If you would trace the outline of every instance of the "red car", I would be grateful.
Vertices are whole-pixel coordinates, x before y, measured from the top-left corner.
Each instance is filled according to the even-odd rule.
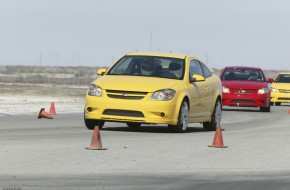
[[[270,91],[267,80],[263,72],[260,68],[237,66],[233,66],[229,67],[225,67],[222,71],[220,75],[223,87],[222,101],[222,105],[225,106],[248,107],[260,107],[260,111],[266,112],[270,112]],[[268,80],[271,81],[271,79]]]

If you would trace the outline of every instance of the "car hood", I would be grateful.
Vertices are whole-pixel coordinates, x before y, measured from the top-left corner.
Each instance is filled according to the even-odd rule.
[[[95,80],[93,83],[99,86],[103,89],[107,90],[108,89],[113,90],[134,91],[153,92],[157,90],[169,88],[171,88],[182,81],[180,80],[170,79],[151,77],[130,76],[105,75]]]
[[[273,83],[272,82],[271,87],[274,87],[280,89],[285,89],[290,90],[290,83]]]
[[[268,84],[266,82],[250,81],[230,81],[222,80],[222,85],[228,88],[237,88],[241,89],[239,88],[246,89],[253,89],[268,88]]]

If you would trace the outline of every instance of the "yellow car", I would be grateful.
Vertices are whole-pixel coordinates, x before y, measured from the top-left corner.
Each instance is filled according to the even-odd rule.
[[[87,92],[84,116],[85,124],[88,129],[93,129],[97,124],[101,129],[106,121],[113,122],[121,122],[125,123],[130,127],[139,127],[143,124],[167,124],[170,131],[175,132],[186,132],[189,123],[203,123],[204,130],[215,130],[221,119],[221,102],[222,86],[219,77],[213,74],[208,67],[195,57],[169,53],[135,52],[127,54],[121,58],[109,69],[98,69],[97,74],[101,76],[95,80],[89,87]]]
[[[281,103],[290,103],[290,74],[289,72],[287,73],[281,73],[276,76],[274,81],[271,85],[271,103],[277,105],[281,105]]]

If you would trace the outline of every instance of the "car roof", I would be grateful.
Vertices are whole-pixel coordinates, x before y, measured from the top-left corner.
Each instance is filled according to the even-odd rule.
[[[246,69],[257,70],[261,70],[261,68],[254,67],[244,66],[226,66],[225,69]]]
[[[282,73],[278,73],[278,75],[281,74],[290,74],[290,72],[280,72]]]
[[[125,55],[136,56],[155,56],[166,57],[175,58],[184,59],[188,56],[181,54],[176,54],[161,52],[130,52],[132,53],[128,53]],[[189,56],[192,57],[194,56]]]

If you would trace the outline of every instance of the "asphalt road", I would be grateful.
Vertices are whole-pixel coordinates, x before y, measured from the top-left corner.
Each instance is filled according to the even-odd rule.
[[[88,130],[84,126],[82,113],[76,114],[63,114],[55,115],[53,120],[43,119],[37,119],[37,115],[5,116],[0,117],[0,190],[16,189],[20,190],[59,189],[69,190],[74,189],[216,189],[235,189],[240,190],[261,189],[265,190],[290,189],[290,116],[288,112],[290,105],[284,106],[272,106],[272,113],[261,113],[256,108],[248,109],[240,109],[224,108],[221,125],[224,144],[229,148],[212,148],[207,146],[212,144],[215,132],[204,131],[201,124],[192,124],[187,133],[182,134],[170,133],[166,126],[158,125],[143,126],[138,129],[132,129],[121,123],[106,123],[101,133],[103,147],[108,149],[95,151],[84,149],[89,147],[93,132]]]

